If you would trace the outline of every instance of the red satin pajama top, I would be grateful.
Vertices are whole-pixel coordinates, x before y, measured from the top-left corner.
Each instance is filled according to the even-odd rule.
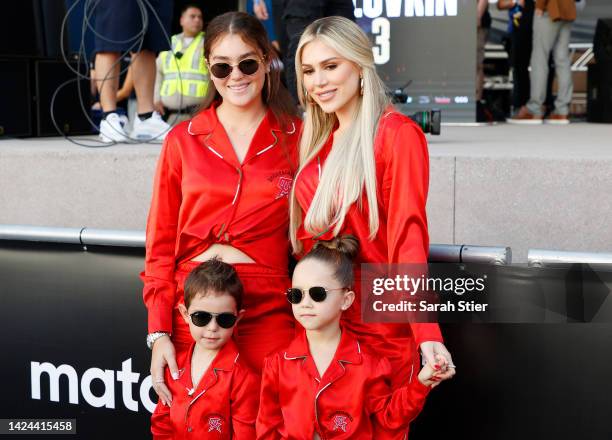
[[[166,138],[158,161],[153,194],[146,230],[146,252],[143,296],[148,312],[148,332],[172,331],[172,310],[179,299],[175,297],[177,288],[174,275],[176,266],[197,256],[214,243],[228,244],[242,251],[259,264],[286,272],[288,261],[288,197],[291,187],[297,158],[296,151],[300,120],[295,119],[284,132],[270,110],[257,128],[243,162],[239,162],[224,128],[217,117],[214,105],[172,129]]]
[[[235,343],[230,340],[219,352],[194,389],[191,376],[191,361],[195,343],[177,356],[180,376],[178,380],[172,380],[167,367],[165,373],[165,381],[173,396],[171,407],[167,407],[159,401],[151,419],[151,431],[155,440],[204,439],[225,439],[252,440],[256,437],[254,425],[258,408],[259,378],[239,361],[239,356]]]
[[[362,210],[355,202],[347,214],[340,234],[351,234],[357,237],[360,243],[360,250],[355,262],[357,274],[361,263],[427,263],[429,242],[425,208],[429,181],[429,167],[427,142],[420,128],[406,116],[390,109],[381,118],[374,142],[376,174],[378,190],[379,228],[375,240],[369,241],[368,205],[366,195],[362,199]],[[296,181],[296,196],[302,210],[303,220],[312,201],[320,179],[320,174],[333,143],[333,134],[320,152],[300,173]],[[410,324],[417,345],[425,341],[443,341],[438,324]],[[316,239],[327,240],[333,238],[333,228],[317,237],[309,234],[302,225],[298,232],[298,237],[303,243],[305,252],[311,249]],[[386,329],[395,328],[394,334],[401,332],[397,324],[385,324]],[[360,298],[356,298],[356,302],[351,309],[358,311]]]
[[[410,422],[420,413],[429,389],[420,383],[415,374],[410,383],[391,392],[390,384],[392,372],[388,360],[363,351],[357,340],[348,331],[343,331],[340,343],[332,361],[321,378],[310,353],[305,331],[301,333],[285,351],[266,358],[262,375],[260,404],[256,427],[258,439],[265,440],[279,439],[312,440],[315,430],[322,439],[382,440],[404,438]]]

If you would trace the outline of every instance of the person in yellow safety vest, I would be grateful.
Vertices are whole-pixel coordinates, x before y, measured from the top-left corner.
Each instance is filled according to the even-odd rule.
[[[186,5],[181,12],[180,23],[183,33],[172,36],[172,50],[160,52],[157,61],[157,72],[155,84],[155,106],[157,111],[166,117],[169,123],[176,123],[191,117],[191,114],[207,101],[214,98],[214,87],[210,81],[208,71],[203,54],[204,40],[202,10],[196,5]]]

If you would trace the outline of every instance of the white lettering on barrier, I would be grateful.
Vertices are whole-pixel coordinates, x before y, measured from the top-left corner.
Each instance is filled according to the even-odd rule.
[[[117,381],[122,382],[122,396],[124,404],[126,408],[132,411],[138,411],[138,403],[133,399],[132,394],[132,384],[137,383],[141,374],[132,372],[132,368],[131,366],[132,360],[128,359],[122,363],[122,371],[117,372]]]
[[[78,404],[78,377],[75,369],[69,365],[63,364],[58,367],[46,362],[41,364],[37,362],[31,362],[31,385],[32,399],[41,400],[40,379],[42,373],[47,373],[49,377],[50,401],[59,402],[59,379],[61,375],[65,375],[68,379],[69,395],[69,403],[74,404]]]
[[[149,392],[152,387],[152,379],[151,375],[148,375],[141,384],[140,389],[140,399],[143,404],[147,410],[152,414],[156,405],[150,398]]]
[[[92,406],[97,408],[104,407],[114,409],[115,407],[114,378],[115,379],[114,371],[110,370],[104,370],[97,368],[90,368],[84,372],[81,381],[81,392],[86,402]],[[96,378],[104,383],[104,393],[99,397],[93,394],[91,390],[91,384]]]
[[[112,370],[103,370],[99,368],[90,368],[84,371],[80,383],[81,393],[85,401],[93,407],[104,407],[115,410],[115,372],[117,382],[122,383],[122,399],[125,407],[134,412],[138,411],[138,402],[133,399],[132,385],[137,384],[140,374],[132,371],[132,358],[122,362],[122,369],[116,372]],[[47,362],[42,363],[36,362],[31,362],[31,399],[41,400],[41,378],[45,372],[49,379],[49,400],[55,402],[60,402],[60,376],[65,376],[68,380],[68,403],[73,404],[79,404],[79,382],[77,372],[72,366],[65,364],[57,366]],[[139,389],[139,395],[141,403],[151,413],[155,410],[155,404],[150,398],[150,390],[152,386],[152,380],[150,374],[143,379]],[[91,383],[96,379],[101,381],[104,385],[104,393],[100,396],[95,396],[91,390]]]

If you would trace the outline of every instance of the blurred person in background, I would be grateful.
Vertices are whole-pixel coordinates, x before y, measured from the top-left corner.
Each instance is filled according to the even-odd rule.
[[[488,38],[491,25],[491,17],[488,8],[488,0],[478,0],[477,7],[477,51],[476,74],[476,87],[475,94],[477,113],[477,121],[492,121],[492,116],[490,112],[486,107],[486,102],[483,98],[484,76],[484,69],[485,47]]]
[[[196,4],[188,4],[183,7],[180,18],[181,33],[172,36],[171,43],[171,50],[161,52],[157,58],[157,73],[155,83],[155,108],[169,123],[173,124],[190,118],[200,106],[207,107],[214,96],[214,88],[211,84],[208,71],[203,54],[204,47],[203,16],[202,11]]]
[[[281,53],[281,49],[279,40],[276,29],[282,25],[279,18],[278,24],[276,19],[278,15],[274,13],[275,9],[273,0],[259,0],[263,4],[266,10],[266,14],[267,18],[260,20],[264,26],[268,35],[270,41],[275,50]],[[247,13],[257,16],[255,11],[256,5],[249,1],[247,4]],[[261,8],[258,3],[257,9],[261,10]]]
[[[549,72],[548,60],[551,52],[553,56],[558,83],[557,95],[552,113],[546,118],[546,123],[557,124],[569,124],[568,116],[573,90],[569,52],[569,46],[572,22],[576,19],[576,0],[536,0],[535,7],[533,30],[533,44],[530,64],[531,68],[530,78],[531,88],[529,101],[525,106],[521,107],[518,113],[506,121],[516,124],[542,124],[544,115],[543,106],[546,98],[547,80]]]
[[[478,101],[482,100],[482,95],[484,80],[484,71],[483,67],[485,47],[488,37],[491,24],[491,17],[488,8],[488,0],[478,0],[477,9],[478,18],[477,35],[477,70],[476,93],[476,100]]]
[[[510,61],[513,74],[513,86],[512,105],[514,109],[519,109],[528,102],[530,95],[530,90],[529,67],[532,49],[533,27],[533,18],[535,7],[534,0],[498,0],[497,5],[498,9],[503,10],[508,10],[509,16],[509,27],[508,32],[510,35]]]
[[[155,56],[157,52],[167,49],[168,45],[165,31],[169,26],[172,15],[172,0],[149,0],[147,5],[136,1],[106,0],[95,4],[93,13],[95,20],[95,65],[97,86],[100,94],[100,104],[103,111],[103,118],[100,124],[100,138],[106,142],[124,142],[128,139],[146,141],[162,141],[170,127],[154,109]],[[131,66],[135,91],[137,98],[137,115],[134,119],[129,137],[124,127],[126,122],[117,113],[117,94],[119,86],[120,56],[128,52],[132,54]],[[146,17],[149,25],[143,29]]]
[[[311,23],[320,18],[330,16],[341,16],[354,21],[354,5],[352,0],[283,0],[285,1],[272,2],[276,19],[274,23],[280,23],[276,30],[279,36],[279,41],[282,53],[285,70],[285,80],[288,88],[296,103],[299,103],[298,95],[296,86],[295,57],[299,40],[304,29]],[[267,9],[266,4],[263,0],[253,0],[255,14],[261,20],[265,20],[271,16]]]

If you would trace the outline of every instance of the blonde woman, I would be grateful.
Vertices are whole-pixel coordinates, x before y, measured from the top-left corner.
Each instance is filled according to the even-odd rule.
[[[422,131],[407,117],[395,111],[387,98],[384,85],[376,72],[370,43],[367,37],[355,23],[342,17],[327,17],[314,22],[306,28],[301,38],[296,55],[297,86],[300,100],[306,111],[300,143],[300,164],[291,197],[291,218],[290,233],[294,251],[298,254],[309,251],[316,240],[351,234],[359,239],[361,248],[356,260],[356,288],[359,289],[360,263],[426,263],[428,252],[428,234],[425,208],[429,174],[427,143]],[[421,350],[427,361],[436,366],[436,354],[447,358],[441,378],[448,379],[456,373],[451,356],[445,347],[438,324],[366,324],[361,321],[358,303],[343,319],[343,325],[357,335],[359,339],[391,361],[395,387],[402,385],[415,372],[419,371],[417,349]]]

